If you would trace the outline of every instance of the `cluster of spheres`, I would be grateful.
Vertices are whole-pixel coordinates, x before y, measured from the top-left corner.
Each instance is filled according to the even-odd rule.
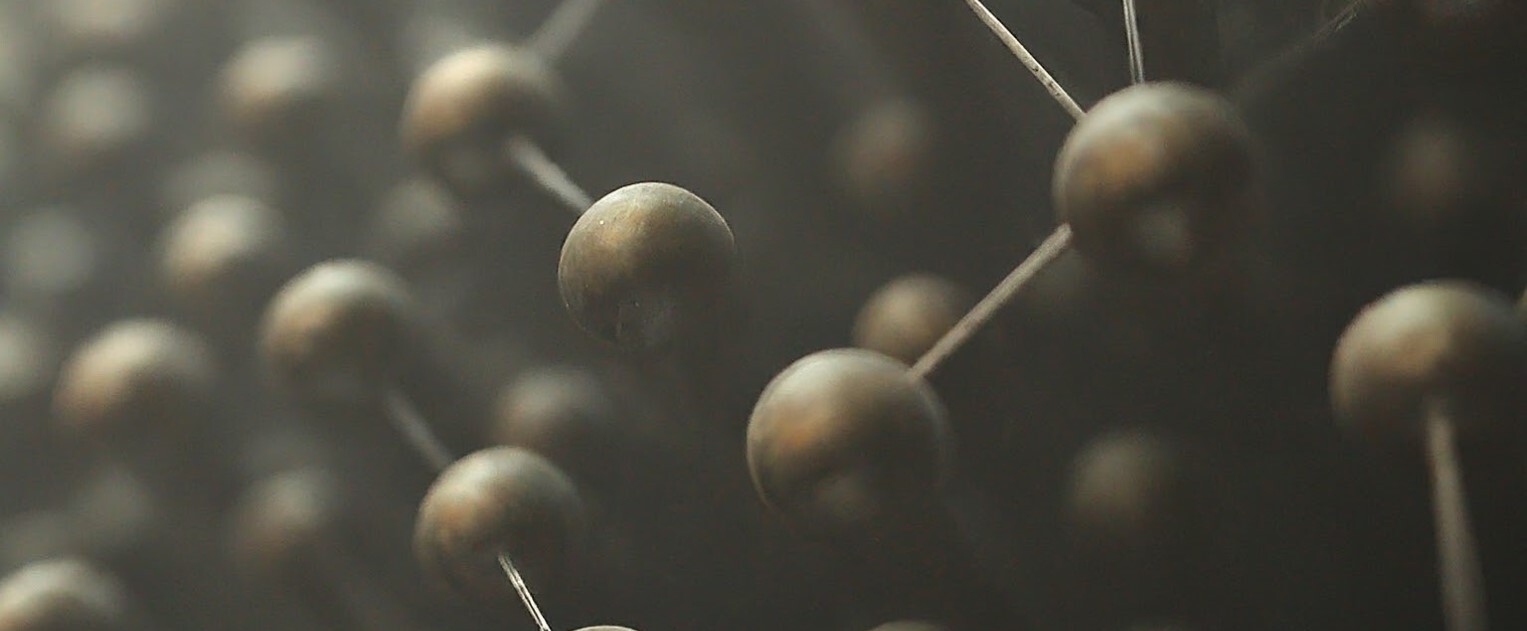
[[[1434,0],[1090,0],[697,2],[649,0],[0,0],[0,631],[704,631],[1527,629],[1527,467],[1527,89],[1527,11],[1520,3]]]

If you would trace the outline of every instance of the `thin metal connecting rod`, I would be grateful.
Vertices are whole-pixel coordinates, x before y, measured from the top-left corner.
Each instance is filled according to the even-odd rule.
[[[985,297],[978,303],[924,354],[910,369],[911,374],[920,379],[926,379],[945,361],[989,323],[993,317],[1036,277],[1039,272],[1069,248],[1071,241],[1071,228],[1063,223]]]
[[[1368,0],[1351,0],[1346,7],[1314,33],[1307,44],[1316,44],[1329,38],[1344,28],[1366,8]]]
[[[1132,84],[1139,84],[1145,82],[1145,77],[1142,42],[1139,27],[1138,15],[1136,9],[1136,0],[1122,0],[1124,25],[1128,47],[1131,78]]]
[[[1441,405],[1433,404],[1428,411],[1426,422],[1426,448],[1433,486],[1433,505],[1443,608],[1448,631],[1485,631],[1488,627],[1486,606],[1483,591],[1483,580],[1477,546],[1473,533],[1456,445],[1454,424]]]
[[[522,576],[508,555],[502,552],[497,555],[498,562],[518,594],[537,625],[540,631],[551,631],[550,627]]]
[[[407,441],[430,465],[438,473],[444,471],[454,460],[448,449],[424,418],[402,393],[394,391],[388,394],[386,402],[389,417]],[[496,559],[540,631],[551,631],[550,627],[527,584],[507,553],[499,552]]]
[[[966,0],[967,4],[976,15],[1006,46],[1028,69],[1039,81],[1046,91],[1074,118],[1081,119],[1086,113],[1054,78],[1000,20],[986,8],[980,0]]]
[[[388,417],[402,436],[437,474],[447,468],[455,459],[449,450],[408,398],[398,391],[388,392],[385,404]]]
[[[565,0],[528,40],[527,47],[549,63],[553,63],[564,55],[583,33],[602,4],[604,0]]]
[[[543,190],[576,215],[580,215],[592,205],[593,198],[581,187],[554,161],[534,142],[526,138],[518,136],[507,141],[505,148],[508,159],[519,169],[528,176]]]

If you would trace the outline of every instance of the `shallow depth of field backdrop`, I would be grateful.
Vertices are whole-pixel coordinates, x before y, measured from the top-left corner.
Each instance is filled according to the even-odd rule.
[[[0,574],[0,630],[433,631],[536,628],[503,570],[521,572],[552,630],[615,624],[643,631],[861,631],[912,620],[950,629],[1444,629],[1431,471],[1414,427],[1333,409],[1331,372],[1339,338],[1365,306],[1406,285],[1450,278],[1492,314],[1511,312],[1527,281],[1527,8],[1502,0],[992,0],[987,4],[1084,111],[1132,84],[1124,5],[1135,5],[1145,78],[1211,109],[1139,98],[1093,140],[1102,148],[1083,176],[1056,172],[1075,121],[961,0],[0,0]],[[1527,484],[1520,393],[1479,384],[1518,368],[1527,337],[1475,343],[1488,325],[1514,336],[1522,315],[1398,343],[1366,369],[1437,381],[1446,393],[1384,392],[1394,417],[1444,397],[1456,426],[1490,629],[1527,629]],[[1125,200],[1043,270],[931,374],[823,372],[766,396],[764,387],[795,361],[819,351],[861,345],[910,365],[1055,229],[1061,187]],[[1467,318],[1449,303],[1408,320]],[[1462,348],[1496,364],[1448,363]],[[756,437],[772,413],[789,431]]]

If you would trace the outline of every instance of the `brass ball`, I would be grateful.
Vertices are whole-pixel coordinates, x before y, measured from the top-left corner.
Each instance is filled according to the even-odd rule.
[[[117,579],[82,561],[69,559],[38,562],[22,567],[0,582],[0,631],[123,631],[138,629],[126,591]]]
[[[314,266],[286,283],[266,310],[260,338],[261,353],[277,383],[299,399],[322,405],[354,405],[379,400],[395,383],[400,372],[418,349],[418,308],[405,283],[389,270],[368,262],[356,260],[335,260]]]
[[[492,443],[524,448],[538,453],[576,476],[592,476],[606,478],[623,474],[614,466],[619,447],[619,428],[616,416],[616,405],[603,385],[593,374],[575,369],[537,369],[518,377],[501,391],[496,402],[494,420],[488,433]]]
[[[1067,499],[1067,516],[1074,533],[1091,552],[1112,556],[1121,553],[1138,553],[1152,549],[1177,550],[1175,545],[1191,539],[1195,533],[1194,516],[1203,512],[1202,499],[1185,452],[1169,440],[1146,431],[1130,430],[1109,433],[1093,441],[1076,458],[1071,471]]]
[[[415,179],[396,186],[389,192],[372,218],[368,236],[368,250],[397,269],[413,272],[421,270],[446,271],[466,258],[463,252],[470,233],[469,224],[459,204],[444,190],[430,181]]]
[[[1072,129],[1057,159],[1053,190],[1057,213],[1073,229],[1076,247],[1091,258],[1117,264],[1169,271],[1187,270],[1224,247],[1250,212],[1254,167],[1251,134],[1230,101],[1205,89],[1177,83],[1146,83],[1126,88],[1102,100]]]
[[[210,349],[196,336],[168,322],[153,320],[128,320],[112,324],[76,350],[63,366],[54,396],[55,421],[68,434],[106,445],[153,445],[162,451],[186,444],[207,419],[215,389],[215,368]]]
[[[434,483],[421,504],[414,536],[414,553],[428,574],[465,598],[496,608],[518,605],[518,599],[497,558],[506,553],[533,589],[551,591],[572,579],[578,565],[587,528],[585,507],[572,481],[552,463],[530,451],[511,447],[496,447],[472,453],[448,467]]]
[[[206,323],[229,319],[248,320],[264,306],[289,272],[290,260],[285,223],[279,212],[254,199],[225,195],[205,199],[189,207],[166,228],[160,247],[159,274],[163,285],[181,308]]]
[[[702,323],[727,303],[735,253],[733,234],[721,215],[700,197],[680,187],[662,183],[641,183],[622,187],[594,203],[574,225],[562,247],[558,275],[561,297],[577,324],[600,339],[628,349],[649,349],[667,346],[689,327]]]
[[[930,113],[917,102],[901,99],[894,99],[876,103],[857,117],[837,138],[834,150],[837,175],[841,186],[858,206],[876,219],[884,221],[907,221],[926,198],[936,161],[937,127]]]
[[[161,46],[170,34],[175,14],[182,9],[178,0],[55,0],[38,6],[41,28],[48,30],[48,38],[57,63],[74,64],[86,60],[106,60],[126,62],[140,62],[156,46]]]
[[[1467,281],[1447,280],[1414,284],[1391,292],[1365,308],[1341,335],[1330,368],[1330,393],[1337,418],[1359,435],[1379,445],[1418,443],[1428,414],[1435,408],[1449,416],[1463,435],[1488,435],[1520,424],[1527,409],[1527,324],[1504,295]]]
[[[48,167],[69,183],[84,184],[119,175],[144,161],[155,130],[153,95],[140,77],[128,68],[110,66],[85,66],[70,73],[60,80],[42,107],[40,139]]]
[[[961,287],[943,278],[929,274],[913,274],[894,279],[875,292],[861,309],[854,325],[852,336],[855,346],[881,353],[909,365],[914,363],[951,329],[975,305],[976,299]]]
[[[400,130],[405,150],[457,193],[472,195],[492,188],[507,173],[506,142],[519,135],[544,144],[554,135],[564,108],[565,89],[553,71],[534,54],[505,46],[488,44],[459,50],[435,62],[416,79],[406,99]]]
[[[333,552],[325,549],[341,540],[340,523],[346,502],[337,480],[320,469],[298,469],[278,474],[258,483],[247,491],[236,510],[233,533],[234,556],[241,569],[256,579],[273,585],[291,581],[313,567],[310,563],[315,557]]]
[[[285,157],[312,145],[313,139],[321,137],[324,127],[332,122],[339,96],[338,68],[332,53],[321,40],[309,37],[261,38],[242,47],[224,67],[220,80],[221,109],[224,119],[239,137],[262,153]]]
[[[4,267],[4,284],[11,299],[20,304],[39,309],[57,318],[78,317],[79,305],[94,304],[108,284],[109,267],[107,251],[102,237],[76,208],[51,207],[39,209],[17,219],[4,239],[4,247],[0,249]]]
[[[840,533],[931,506],[949,475],[951,464],[951,439],[945,409],[929,385],[909,374],[907,366],[877,353],[853,348],[817,352],[793,363],[768,384],[752,413],[747,432],[747,456],[755,487],[764,503],[789,521],[811,530]]]

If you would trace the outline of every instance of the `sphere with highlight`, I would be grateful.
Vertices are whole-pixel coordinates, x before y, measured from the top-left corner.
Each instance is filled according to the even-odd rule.
[[[40,128],[37,135],[46,166],[67,182],[85,184],[122,177],[124,173],[140,174],[153,145],[156,128],[154,94],[141,76],[129,68],[110,66],[84,66],[63,77],[40,109]]]
[[[260,338],[261,353],[276,382],[300,399],[323,405],[355,405],[381,399],[415,352],[418,339],[417,307],[405,283],[391,271],[369,262],[354,260],[338,260],[318,264],[289,281],[277,294],[266,311]]]
[[[937,157],[938,129],[931,113],[918,102],[902,99],[891,99],[874,104],[858,116],[838,135],[834,148],[837,179],[848,196],[875,221],[908,221],[927,198]]]
[[[852,335],[855,346],[881,353],[911,365],[935,345],[975,304],[976,299],[961,287],[948,280],[929,274],[915,274],[896,278],[874,293],[858,313]]]
[[[1341,336],[1330,367],[1330,391],[1336,416],[1357,434],[1379,445],[1416,444],[1429,414],[1440,413],[1452,419],[1464,437],[1497,436],[1519,429],[1527,409],[1527,323],[1504,295],[1467,281],[1448,280],[1422,283],[1395,290],[1363,309]]]
[[[277,211],[254,199],[225,195],[205,199],[191,206],[166,228],[160,248],[160,280],[180,307],[204,322],[226,319],[250,320],[273,295],[288,271],[289,257],[284,220]]]
[[[314,138],[323,137],[323,127],[334,122],[339,96],[338,64],[325,43],[313,37],[273,37],[253,41],[238,50],[224,68],[220,81],[222,115],[229,126],[247,143],[264,153],[286,156],[311,146]]]
[[[1077,456],[1072,468],[1067,499],[1067,517],[1074,534],[1090,553],[1113,557],[1123,554],[1154,550],[1180,550],[1180,544],[1192,539],[1197,530],[1194,517],[1202,512],[1202,499],[1185,452],[1170,440],[1142,430],[1113,431],[1093,441]]]
[[[136,621],[124,586],[115,578],[83,561],[68,559],[36,562],[23,567],[6,577],[0,584],[0,631],[129,631],[141,628]]]
[[[142,63],[154,47],[163,45],[179,2],[159,0],[54,0],[37,6],[38,29],[47,31],[46,39],[55,63],[71,65],[90,60],[106,60]]]
[[[533,53],[499,45],[483,45],[454,52],[434,63],[414,81],[405,103],[400,132],[405,150],[457,193],[474,194],[490,188],[507,173],[506,142],[519,135],[544,144],[552,139],[562,116],[565,89],[552,70]]]
[[[661,183],[641,183],[623,187],[598,200],[574,225],[562,247],[558,272],[559,288],[565,305],[578,325],[598,338],[628,349],[649,349],[667,346],[691,327],[700,327],[728,303],[736,246],[729,226],[717,211],[698,196],[678,186]]]
[[[78,349],[63,366],[54,397],[55,421],[66,434],[104,445],[152,445],[165,450],[188,442],[207,421],[215,391],[216,369],[211,352],[199,337],[170,323],[157,320],[127,320],[109,326]]]
[[[470,224],[464,210],[448,192],[430,180],[413,179],[394,187],[386,196],[371,219],[368,231],[367,250],[389,265],[412,274],[422,271],[448,271],[465,260],[464,251],[469,240]]]
[[[1072,129],[1057,159],[1053,186],[1054,200],[1060,220],[1072,225],[1076,247],[1091,258],[1116,264],[1165,271],[1181,271],[1192,267],[1224,249],[1250,214],[1253,195],[1254,159],[1250,132],[1229,100],[1205,89],[1177,83],[1145,83],[1126,88],[1102,100]]]
[[[906,365],[877,353],[854,349],[838,349],[814,353],[785,368],[764,390],[751,415],[747,433],[747,456],[755,487],[764,503],[789,521],[811,530],[840,535],[911,511],[930,510],[951,468],[951,438],[944,407],[930,387],[910,374]]]
[[[325,550],[339,542],[341,517],[346,507],[338,481],[325,471],[317,469],[299,469],[281,473],[256,484],[246,492],[235,513],[233,532],[234,556],[241,570],[257,580],[272,584],[295,581],[312,568],[311,561],[331,551]]]
[[[518,377],[501,391],[495,406],[495,416],[488,433],[491,441],[497,444],[521,447],[542,455],[577,477],[620,475],[616,462],[620,440],[615,404],[603,384],[591,373],[571,368],[551,369],[535,370]]]
[[[414,535],[414,553],[428,574],[462,597],[495,609],[519,608],[517,597],[499,564],[498,556],[505,553],[534,588],[552,591],[569,584],[577,570],[586,533],[586,509],[572,481],[552,463],[530,451],[511,447],[498,447],[475,452],[454,463],[437,478],[421,504]]]

